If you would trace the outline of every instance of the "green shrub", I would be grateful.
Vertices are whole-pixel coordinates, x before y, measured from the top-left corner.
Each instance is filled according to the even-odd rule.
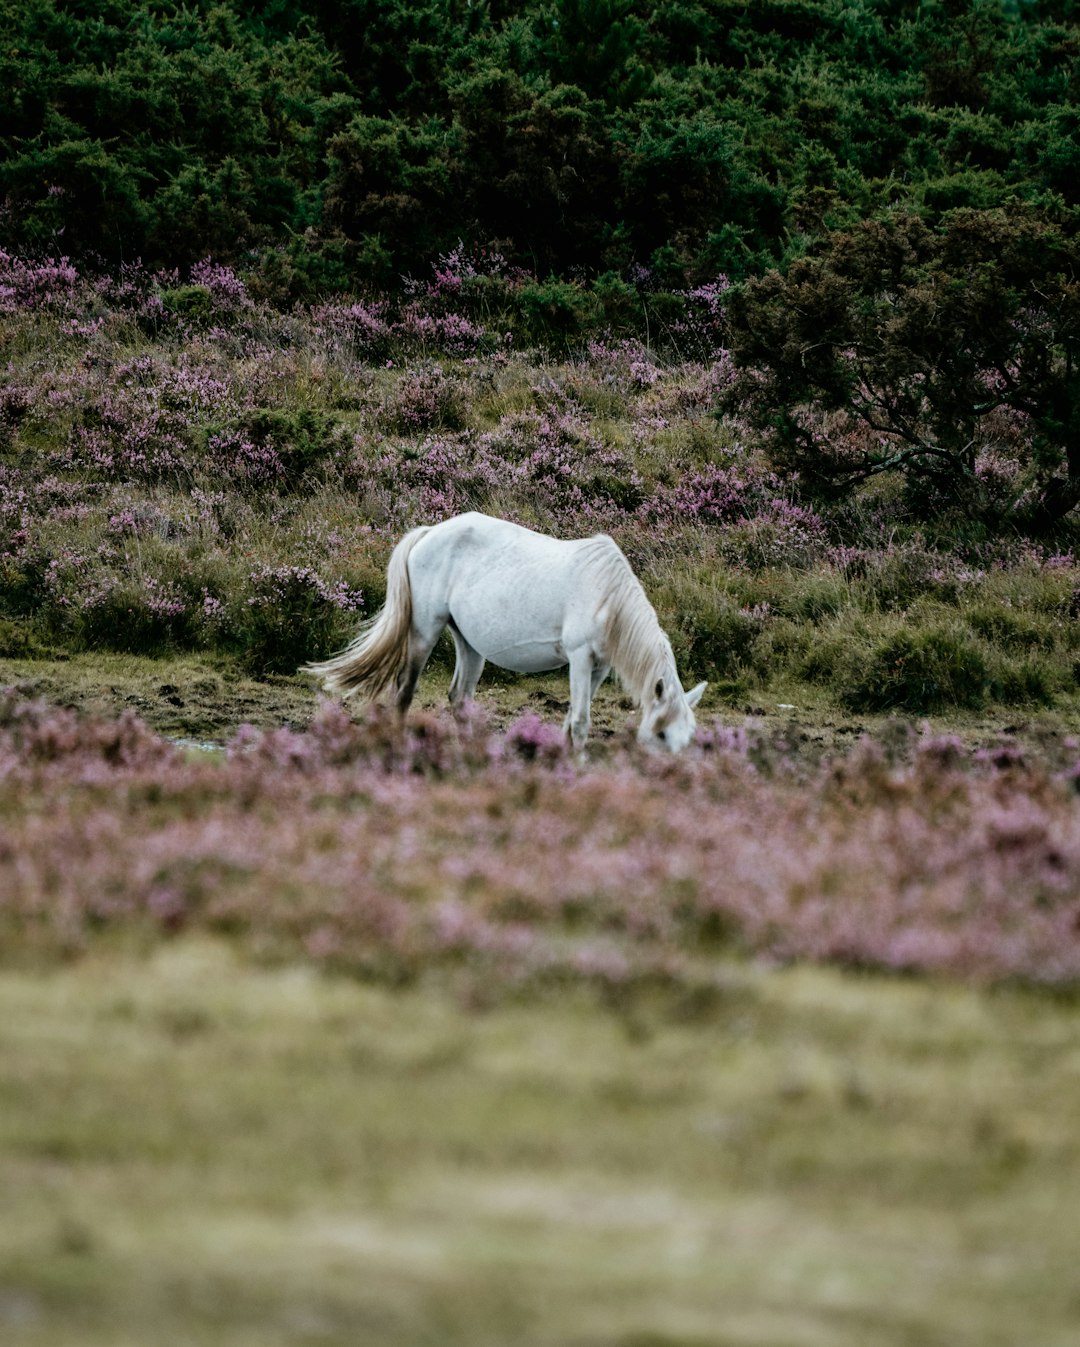
[[[848,664],[840,691],[843,702],[853,711],[907,711],[913,713],[939,712],[946,709],[982,707],[990,690],[990,675],[983,653],[964,632],[939,627],[921,631],[901,630],[875,643],[865,660],[860,655]]]
[[[517,294],[516,302],[527,339],[537,344],[564,350],[581,343],[596,324],[602,311],[599,299],[576,283],[551,278],[543,282],[533,281],[523,286]]]
[[[819,630],[808,624],[783,617],[772,617],[764,624],[753,642],[749,655],[753,668],[764,681],[784,675],[814,681],[805,670],[812,668],[813,654],[818,640]]]
[[[250,575],[250,590],[247,597],[231,604],[224,624],[228,640],[244,668],[255,675],[270,673],[294,673],[304,662],[323,657],[344,645],[355,633],[359,620],[360,594],[343,583],[329,584],[308,567],[264,565]]]
[[[0,658],[13,659],[30,659],[48,654],[48,649],[39,639],[31,623],[4,618],[0,618]]]
[[[199,285],[189,285],[165,290],[161,294],[162,305],[167,312],[198,327],[210,327],[215,315],[215,308],[212,295],[206,287]]]
[[[695,675],[713,680],[735,678],[744,673],[751,660],[754,645],[763,628],[760,618],[739,608],[725,595],[712,595],[712,601],[706,606],[699,606],[680,623],[677,638],[673,637],[680,660],[695,671]]]
[[[642,326],[644,317],[641,300],[635,288],[624,281],[615,272],[606,272],[592,283],[592,292],[600,306],[604,322],[615,334],[636,334]]]
[[[0,612],[17,616],[33,613],[44,602],[47,593],[46,580],[50,557],[42,547],[34,547],[18,555],[0,555]]]
[[[796,675],[803,680],[826,687],[843,681],[846,671],[853,666],[868,647],[866,640],[858,640],[848,631],[839,631],[834,628],[816,630],[804,650],[798,653],[795,668]]]

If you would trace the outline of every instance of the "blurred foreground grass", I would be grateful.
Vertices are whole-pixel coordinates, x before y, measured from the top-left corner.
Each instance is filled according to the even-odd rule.
[[[0,1339],[9,1347],[132,1347],[156,1344],[398,1344],[655,1347],[873,1347],[898,1344],[1066,1346],[1080,1321],[1080,1008],[1072,1000],[804,968],[779,971],[732,964],[724,997],[695,1017],[643,1001],[617,1012],[570,993],[479,1013],[432,986],[394,992],[293,967],[261,969],[238,962],[228,944],[182,938],[141,959],[103,946],[72,966],[0,974]]]

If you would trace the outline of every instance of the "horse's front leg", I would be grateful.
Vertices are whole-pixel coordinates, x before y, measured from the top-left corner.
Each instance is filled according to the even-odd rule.
[[[590,706],[593,693],[600,680],[595,677],[597,670],[591,650],[587,646],[571,652],[569,660],[570,695],[570,709],[564,723],[564,731],[577,751],[583,750],[590,729]]]

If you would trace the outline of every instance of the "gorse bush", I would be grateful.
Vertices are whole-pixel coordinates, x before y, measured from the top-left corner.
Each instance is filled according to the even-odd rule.
[[[0,5],[0,246],[35,254],[61,246],[73,256],[181,267],[209,256],[250,266],[255,292],[281,301],[308,300],[362,284],[388,289],[464,239],[475,272],[461,287],[474,320],[503,309],[515,266],[540,277],[509,303],[532,336],[568,336],[597,321],[636,325],[654,297],[727,276],[739,280],[811,252],[824,235],[899,204],[933,221],[952,210],[1005,208],[1015,198],[1070,221],[1078,205],[1073,140],[1078,95],[1073,72],[1077,21],[1070,5],[983,3],[978,5],[850,3],[656,6],[634,0],[452,5],[429,0],[368,5],[137,5],[131,0],[68,6],[33,0]],[[214,322],[213,275],[169,286],[163,312],[203,325]],[[652,325],[679,327],[661,299],[653,306]],[[684,358],[702,358],[705,349],[687,338]]]
[[[334,451],[336,423],[324,412],[302,406],[297,408],[259,407],[242,410],[230,425],[216,429],[211,425],[206,428],[207,457],[212,465],[211,477],[218,474],[253,484],[277,485],[290,489],[299,488],[308,470],[315,468]]]

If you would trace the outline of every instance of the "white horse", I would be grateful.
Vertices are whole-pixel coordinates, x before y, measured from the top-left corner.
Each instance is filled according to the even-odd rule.
[[[485,661],[516,672],[529,673],[569,666],[570,709],[563,727],[577,750],[584,745],[589,729],[591,699],[612,668],[642,710],[638,740],[678,753],[692,740],[696,726],[693,712],[707,684],[684,691],[678,676],[671,645],[626,558],[606,534],[580,540],[561,540],[474,511],[409,532],[397,544],[388,563],[386,604],[342,653],[301,670],[320,677],[327,691],[375,698],[393,686],[397,706],[404,715],[412,700],[417,681],[444,629],[451,630],[457,661],[448,696],[455,710],[474,695]]]

